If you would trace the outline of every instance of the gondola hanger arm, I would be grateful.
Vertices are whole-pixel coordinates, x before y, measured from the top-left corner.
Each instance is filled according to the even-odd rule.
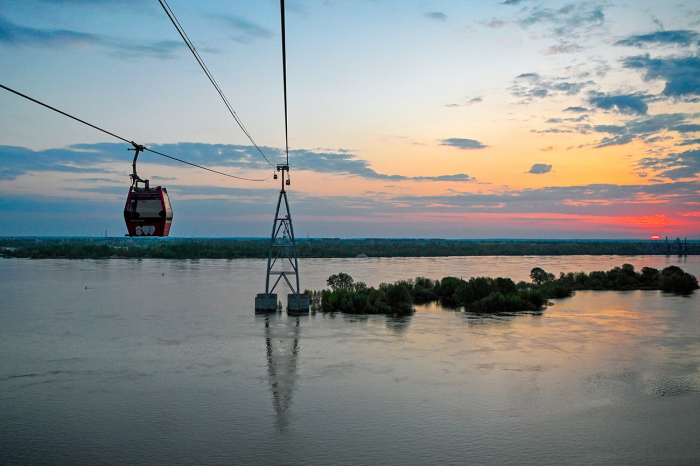
[[[147,149],[142,145],[137,144],[131,140],[130,142],[133,146],[133,148],[128,148],[127,151],[135,151],[135,155],[132,163],[133,171],[130,176],[132,180],[132,185],[141,182],[145,184],[147,189],[148,187],[149,180],[142,180],[138,175],[136,169],[136,164],[139,153]]]

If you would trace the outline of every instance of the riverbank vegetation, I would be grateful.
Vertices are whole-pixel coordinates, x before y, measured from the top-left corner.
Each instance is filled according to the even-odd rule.
[[[699,288],[697,278],[674,265],[661,270],[645,266],[638,273],[630,263],[606,271],[560,273],[558,278],[538,267],[532,269],[530,274],[531,282],[522,281],[516,284],[511,278],[472,277],[468,280],[450,276],[437,280],[424,277],[380,284],[378,288],[370,287],[364,282],[356,282],[349,274],[341,273],[328,277],[327,284],[331,289],[303,292],[309,296],[312,309],[324,312],[339,312],[357,314],[383,314],[397,316],[414,313],[414,304],[424,304],[438,302],[444,307],[459,308],[472,312],[491,313],[506,313],[542,310],[553,299],[571,298],[577,290],[659,290],[680,294],[688,294]]]
[[[596,241],[498,240],[443,240],[393,239],[328,239],[297,239],[298,256],[302,258],[351,258],[363,255],[370,257],[424,257],[554,255],[630,255],[677,254],[682,252],[667,248],[665,244],[639,241]],[[269,239],[208,239],[162,238],[97,238],[5,237],[0,239],[0,256],[37,259],[56,258],[83,259],[122,258],[197,259],[266,258],[269,250]],[[695,242],[690,242],[681,254],[699,254],[700,250]]]

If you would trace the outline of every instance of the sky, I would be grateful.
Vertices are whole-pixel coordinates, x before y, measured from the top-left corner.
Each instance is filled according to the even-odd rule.
[[[296,237],[322,237],[616,239],[649,239],[652,235],[700,239],[700,0],[673,2],[650,1],[458,0],[286,0],[286,30],[289,127],[290,205]],[[240,129],[156,0],[0,0],[0,83],[115,134],[171,156],[254,181],[229,178],[146,153],[139,157],[138,175],[168,189],[174,212],[172,237],[264,237],[270,234],[279,188],[272,169]],[[130,184],[131,158],[130,145],[0,89],[0,236],[123,236],[126,232],[122,212]],[[279,1],[201,1],[169,0],[169,5],[253,139],[273,165],[284,160],[285,136]]]

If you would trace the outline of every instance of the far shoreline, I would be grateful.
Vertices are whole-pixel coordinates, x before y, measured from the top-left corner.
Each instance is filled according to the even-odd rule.
[[[355,239],[323,238],[319,239],[303,238],[296,241],[299,259],[312,258],[384,258],[514,256],[671,256],[700,255],[700,241],[679,239],[673,241],[629,240],[529,240],[507,239],[463,240],[428,239],[389,239],[377,238]],[[0,237],[0,258],[60,259],[267,259],[269,247],[269,238],[141,238],[118,237],[85,238],[67,237]]]

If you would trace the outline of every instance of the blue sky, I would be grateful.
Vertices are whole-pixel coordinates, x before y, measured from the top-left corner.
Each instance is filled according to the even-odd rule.
[[[298,236],[405,237],[646,238],[653,234],[694,237],[700,230],[700,3],[505,0],[401,1],[287,1],[287,41],[292,215]],[[0,83],[158,151],[242,177],[267,178],[272,172],[233,120],[156,0],[0,0]],[[0,95],[0,235],[91,235],[125,233],[121,212],[128,188],[131,156],[125,144],[4,91]],[[279,4],[273,0],[188,2],[173,0],[169,3],[251,135],[273,162],[283,159],[284,133]],[[139,174],[169,188],[175,213],[172,236],[267,236],[271,224],[277,189],[273,179],[263,183],[236,180],[193,169],[146,152],[140,159]]]

